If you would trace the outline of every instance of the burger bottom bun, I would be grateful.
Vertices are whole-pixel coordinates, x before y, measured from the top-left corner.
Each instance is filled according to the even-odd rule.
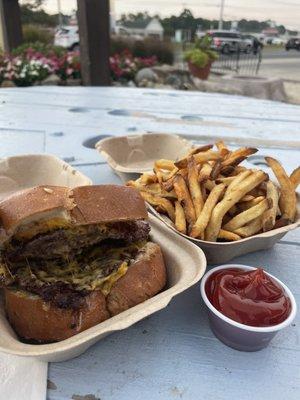
[[[13,289],[5,289],[5,303],[8,319],[19,337],[26,341],[41,343],[49,343],[64,340],[132,307],[152,297],[164,288],[167,279],[166,270],[160,246],[149,241],[128,269],[127,273],[115,283],[107,297],[99,290],[94,291],[85,297],[85,304],[78,310],[62,309],[45,302],[38,296],[26,292]]]

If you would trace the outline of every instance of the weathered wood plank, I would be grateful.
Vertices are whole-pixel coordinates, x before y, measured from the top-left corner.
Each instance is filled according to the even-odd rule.
[[[1,32],[0,35],[0,39],[2,39],[3,43],[0,42],[0,49],[3,45],[2,51],[9,52],[13,49],[17,47],[21,44],[23,39],[21,21],[21,17],[19,4],[18,0],[0,0],[0,28]]]
[[[110,33],[109,26],[110,22],[109,9],[109,0],[77,0],[78,10],[78,19],[80,42],[80,46],[81,68],[83,84],[87,86],[105,86],[110,85],[109,54],[110,44]]]

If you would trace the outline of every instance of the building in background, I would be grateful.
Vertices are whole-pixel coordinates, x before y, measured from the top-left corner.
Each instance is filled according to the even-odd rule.
[[[162,25],[158,19],[149,17],[149,18],[133,21],[117,22],[116,25],[115,30],[117,34],[130,36],[138,38],[150,37],[162,40],[164,33],[164,29]]]

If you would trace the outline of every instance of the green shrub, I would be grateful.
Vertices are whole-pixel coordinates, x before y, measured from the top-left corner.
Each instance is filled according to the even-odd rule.
[[[215,61],[218,57],[217,53],[213,51],[210,49],[211,43],[211,37],[207,35],[204,36],[204,37],[196,41],[194,47],[184,53],[184,59],[189,62],[200,68],[204,68],[209,62],[211,62]]]
[[[23,36],[24,42],[32,42],[30,43],[38,42],[46,44],[52,44],[53,42],[54,35],[50,30],[34,25],[29,24],[27,25],[23,25]]]
[[[209,60],[209,56],[205,53],[199,49],[192,49],[194,50],[190,50],[185,53],[185,60],[190,62],[196,66],[200,68],[202,68],[206,66]]]
[[[27,53],[28,49],[32,49],[35,53],[36,52],[40,53],[46,56],[53,54],[57,55],[59,57],[65,54],[67,51],[65,48],[58,46],[51,45],[39,42],[35,42],[31,43],[30,42],[28,43],[24,43],[12,51],[13,56],[23,55]]]
[[[173,64],[174,60],[174,56],[171,42],[161,41],[149,38],[145,38],[144,40],[135,40],[131,38],[127,37],[113,37],[111,40],[111,55],[118,54],[122,53],[124,50],[128,50],[132,53],[134,57],[149,57],[156,56],[159,63]]]

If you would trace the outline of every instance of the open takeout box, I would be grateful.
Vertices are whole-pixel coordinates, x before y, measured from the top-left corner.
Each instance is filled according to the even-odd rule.
[[[121,178],[125,182],[129,180],[138,178],[141,174],[148,171],[152,171],[155,159],[164,158],[174,160],[179,159],[185,155],[192,146],[191,143],[177,135],[161,134],[145,134],[143,135],[127,136],[103,139],[96,144],[97,150],[104,156],[111,167]],[[148,207],[151,212],[173,230],[177,234],[194,243],[203,250],[207,258],[209,264],[225,263],[235,257],[256,251],[270,248],[284,236],[289,231],[295,229],[300,226],[300,202],[298,197],[298,209],[296,222],[292,224],[276,229],[233,242],[209,242],[192,238],[177,231],[171,221],[166,217],[158,213],[149,203]],[[250,168],[255,166],[246,161],[242,164]],[[130,163],[125,162],[130,158]],[[266,170],[266,166],[262,169]]]
[[[41,185],[54,185],[71,187],[91,185],[92,181],[87,177],[75,169],[65,162],[52,155],[40,154],[36,154],[32,155],[23,155],[4,158],[0,160],[0,200],[19,190]]]
[[[168,217],[158,213],[151,205],[147,204],[149,210],[175,232],[176,234],[181,236],[192,242],[201,248],[204,252],[206,256],[208,264],[215,264],[224,263],[234,258],[248,253],[271,248],[288,232],[295,229],[300,226],[300,200],[298,195],[297,198],[298,202],[297,207],[297,220],[292,224],[275,229],[233,242],[210,242],[198,239],[195,239],[179,232],[175,229],[174,225]]]
[[[34,357],[42,360],[55,362],[70,359],[79,355],[99,340],[111,333],[122,330],[129,327],[138,321],[166,307],[173,297],[199,281],[206,269],[206,260],[203,252],[196,246],[166,227],[160,220],[149,214],[151,229],[151,239],[160,245],[166,262],[168,279],[167,288],[160,293],[148,300],[70,338],[57,343],[40,345],[34,345],[22,343],[17,337],[6,318],[4,308],[3,301],[0,302],[0,351],[21,356]]]
[[[96,143],[95,147],[99,153],[103,155],[107,162],[117,175],[124,181],[138,178],[142,172],[152,171],[155,160],[162,158],[171,159],[182,158],[192,147],[191,143],[177,135],[173,135],[161,133],[150,134],[132,135],[126,136],[105,138]]]

